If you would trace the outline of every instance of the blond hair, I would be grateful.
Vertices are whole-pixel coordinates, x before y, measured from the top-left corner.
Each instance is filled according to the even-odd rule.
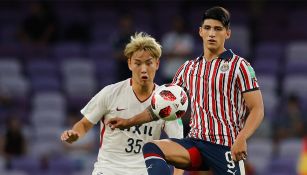
[[[124,52],[124,54],[129,60],[135,52],[138,51],[144,50],[149,52],[151,56],[152,56],[156,59],[158,59],[161,57],[162,51],[162,46],[152,37],[149,34],[142,32],[138,33],[134,33],[136,34],[133,36],[131,36],[131,40],[130,41],[126,46]]]

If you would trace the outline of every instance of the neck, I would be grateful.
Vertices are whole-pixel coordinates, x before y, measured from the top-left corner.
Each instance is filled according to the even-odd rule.
[[[211,61],[216,58],[225,51],[227,50],[224,48],[223,48],[216,50],[209,49],[205,48],[204,51],[204,57],[206,60],[207,61]]]
[[[147,99],[152,93],[154,89],[154,85],[155,86],[153,82],[151,83],[149,84],[151,85],[145,85],[143,86],[137,83],[133,82],[132,84],[132,88],[137,97],[141,100]]]

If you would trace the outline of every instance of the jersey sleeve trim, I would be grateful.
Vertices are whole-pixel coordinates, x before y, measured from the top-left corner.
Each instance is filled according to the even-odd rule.
[[[241,92],[244,93],[253,91],[260,90],[260,88],[259,87],[255,87],[257,88],[249,89],[248,90]]]

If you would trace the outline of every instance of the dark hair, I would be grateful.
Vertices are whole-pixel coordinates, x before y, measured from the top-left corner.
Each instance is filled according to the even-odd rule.
[[[203,20],[210,19],[214,19],[220,21],[224,27],[229,28],[230,26],[230,13],[226,9],[222,7],[216,6],[217,7],[213,7],[205,11],[205,12],[202,19],[202,23],[205,21]]]

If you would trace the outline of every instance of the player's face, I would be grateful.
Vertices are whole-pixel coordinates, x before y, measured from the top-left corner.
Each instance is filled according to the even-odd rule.
[[[199,34],[202,38],[203,39],[204,49],[207,49],[214,52],[215,51],[219,51],[224,49],[225,40],[229,38],[231,33],[230,29],[225,28],[220,21],[212,19],[205,19],[201,27],[199,29]]]
[[[141,85],[142,86],[144,86],[152,84],[157,70],[158,70],[159,66],[159,60],[151,56],[150,52],[144,50],[140,50],[133,53],[132,57],[128,60],[128,64],[129,68],[132,72],[132,78],[134,82]]]

